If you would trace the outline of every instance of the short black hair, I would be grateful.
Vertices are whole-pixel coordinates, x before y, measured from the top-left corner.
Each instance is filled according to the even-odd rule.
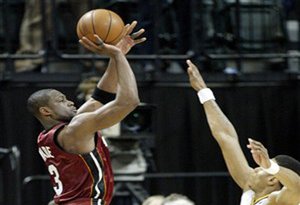
[[[300,162],[294,158],[290,156],[286,155],[278,155],[275,157],[274,158],[278,165],[289,169],[293,171],[299,175],[300,177]]]
[[[39,114],[39,109],[40,107],[48,105],[49,99],[50,101],[50,97],[49,93],[55,89],[41,89],[43,90],[39,90],[30,95],[30,96],[27,101],[27,109],[35,116]]]

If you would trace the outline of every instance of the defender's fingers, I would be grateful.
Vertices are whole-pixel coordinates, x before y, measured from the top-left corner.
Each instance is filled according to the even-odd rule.
[[[192,75],[192,71],[193,72],[191,67],[189,66],[187,69],[188,74],[191,75]]]
[[[263,144],[261,142],[254,140],[250,138],[249,137],[249,142],[256,146],[263,147],[264,148]]]
[[[191,61],[189,58],[186,62],[190,67],[196,67]]]

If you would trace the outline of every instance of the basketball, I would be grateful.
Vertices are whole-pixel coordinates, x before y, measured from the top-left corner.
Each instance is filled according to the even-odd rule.
[[[86,12],[81,18],[80,18],[77,24],[77,34],[80,40],[83,36],[96,43],[96,39],[93,34],[97,34],[105,43],[114,45],[118,43],[122,37],[122,33],[124,28],[124,23],[121,17],[113,11],[105,9],[97,9]]]

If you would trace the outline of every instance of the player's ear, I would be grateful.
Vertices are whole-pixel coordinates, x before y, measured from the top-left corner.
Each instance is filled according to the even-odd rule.
[[[52,114],[51,109],[48,107],[41,107],[40,106],[39,111],[42,116],[48,116]]]
[[[273,175],[269,175],[271,176],[268,176],[268,185],[273,186],[274,186],[279,183],[280,183],[278,179],[274,176]]]

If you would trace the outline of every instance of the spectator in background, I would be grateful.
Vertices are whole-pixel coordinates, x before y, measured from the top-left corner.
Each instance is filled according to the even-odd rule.
[[[42,31],[43,17],[41,10],[41,0],[25,0],[25,11],[22,22],[20,30],[20,45],[17,54],[39,54],[43,49],[43,33]],[[76,0],[56,0],[55,3],[57,5],[64,3],[68,3],[71,9],[74,16],[74,21],[75,25],[80,16],[88,10],[88,4],[89,0],[81,0],[80,3]],[[15,71],[18,72],[31,71],[38,68],[44,63],[42,57],[37,59],[21,59],[15,61]],[[51,22],[51,13],[53,10],[52,5],[52,1],[48,0],[43,2],[45,6],[45,14],[46,40],[49,41],[53,32],[53,27],[52,29],[53,22]],[[75,33],[75,26],[74,31]]]
[[[187,197],[183,195],[175,193],[173,193],[166,197],[165,197],[161,195],[156,195],[148,197],[143,203],[142,205],[194,205],[196,204]]]
[[[78,86],[77,91],[78,93],[77,98],[80,102],[80,104],[82,104],[88,100],[89,100],[93,93],[94,89],[97,84],[99,80],[99,77],[95,76],[91,76],[91,77],[86,78],[82,80]]]
[[[165,197],[161,195],[154,195],[149,197],[141,204],[144,205],[162,205],[163,202]]]
[[[175,194],[171,194],[164,199],[163,204],[164,205],[195,205],[195,203],[191,201],[188,197],[183,195],[174,193]]]

